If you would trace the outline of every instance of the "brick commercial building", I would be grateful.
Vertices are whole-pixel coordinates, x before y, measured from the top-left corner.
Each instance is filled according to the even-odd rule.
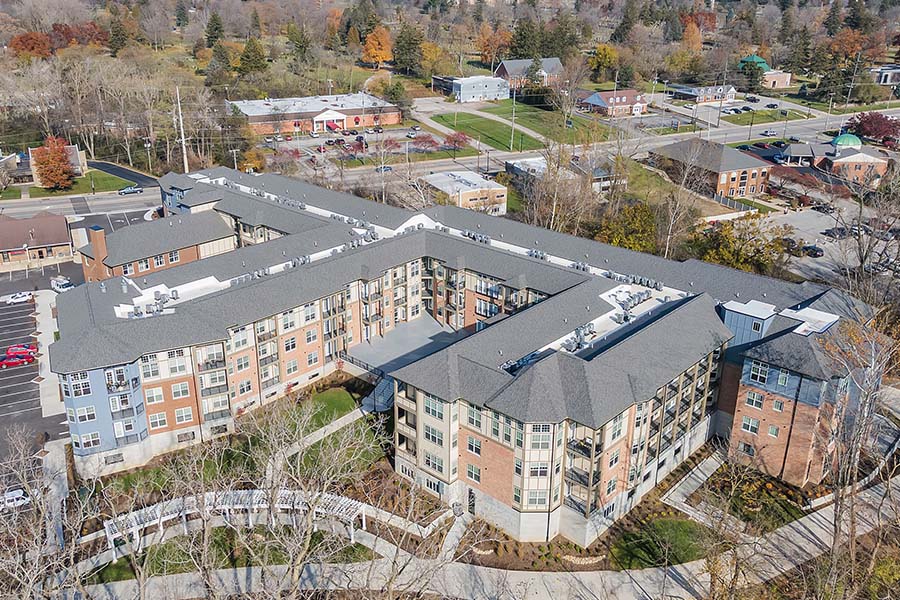
[[[60,340],[49,347],[51,370],[60,376],[76,467],[85,477],[138,466],[161,454],[233,431],[234,418],[337,370],[367,363],[382,370],[375,393],[393,395],[395,467],[399,474],[444,500],[492,522],[520,541],[548,540],[559,535],[587,546],[714,434],[744,442],[742,394],[761,383],[752,366],[744,383],[740,361],[757,360],[808,390],[801,378],[831,374],[807,372],[818,358],[793,345],[789,357],[753,344],[778,334],[800,336],[807,330],[824,333],[853,314],[845,297],[826,286],[779,281],[697,261],[676,262],[452,206],[410,211],[316,188],[309,184],[270,174],[253,176],[219,168],[161,180],[165,205],[189,213],[197,207],[227,215],[253,242],[233,251],[141,276],[85,284],[57,298]],[[818,477],[829,448],[804,406],[778,440],[800,440],[785,462],[785,478],[810,470],[809,481]],[[834,402],[834,396],[824,393],[819,403]],[[772,307],[764,314],[754,302]],[[774,457],[763,468],[775,471]]]
[[[236,110],[247,118],[248,123],[255,134],[322,132],[358,128],[400,124],[402,120],[401,110],[394,105],[372,95],[362,92],[350,94],[256,100],[228,101],[229,110]]]
[[[123,228],[107,235],[101,226],[93,226],[88,231],[89,244],[79,249],[85,280],[91,282],[122,276],[138,276],[230,251],[236,248],[236,233],[223,216],[215,212],[209,211],[195,214],[177,215]]]
[[[876,148],[864,145],[858,136],[846,133],[837,136],[828,144],[815,143],[811,144],[790,144],[782,153],[786,164],[813,166],[846,181],[872,188],[877,188],[887,171],[890,163],[889,156],[884,152]]]
[[[501,184],[470,171],[450,171],[430,174],[421,178],[423,182],[439,193],[446,195],[448,201],[459,208],[482,211],[494,215],[502,215],[507,213],[507,187]]]
[[[766,189],[770,164],[752,155],[719,143],[696,138],[686,140],[651,150],[650,157],[655,166],[669,173],[676,181],[680,181],[687,170],[691,188],[700,193],[711,196],[730,197],[751,197],[761,195]]]
[[[0,265],[24,265],[29,262],[50,259],[64,259],[72,256],[72,246],[68,224],[65,217],[44,210],[28,218],[15,218],[0,214]]]
[[[783,89],[791,86],[792,74],[781,70],[773,69],[762,57],[752,54],[741,59],[738,66],[739,70],[746,64],[756,64],[762,71],[762,86],[767,89]]]
[[[618,91],[594,92],[584,98],[578,102],[582,109],[600,113],[606,116],[637,116],[646,112],[648,104],[646,97],[635,89],[623,89]]]
[[[520,89],[530,84],[528,75],[534,61],[530,59],[509,59],[501,62],[494,72],[494,77],[502,78],[508,82],[510,89]],[[558,82],[563,70],[562,64],[559,58],[553,57],[539,59],[540,67],[534,74],[537,84],[543,86],[553,86]]]
[[[666,93],[673,98],[692,101],[697,103],[720,102],[729,102],[734,100],[736,95],[736,89],[731,85],[724,85],[696,86],[681,84],[667,84]]]

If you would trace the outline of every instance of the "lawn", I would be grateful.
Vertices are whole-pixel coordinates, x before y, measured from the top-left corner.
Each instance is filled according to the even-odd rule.
[[[645,131],[657,135],[669,135],[679,133],[689,133],[698,131],[700,129],[697,125],[691,124],[686,124],[676,128],[670,126],[646,129]]]
[[[17,199],[21,199],[21,187],[9,187],[0,193],[0,200]]]
[[[411,149],[408,157],[410,162],[415,162],[456,158],[470,157],[478,154],[477,150],[469,145],[456,151],[450,150],[439,150],[432,152],[418,152]],[[377,166],[381,164],[380,160],[374,157],[351,158],[344,163],[346,168],[352,168],[364,166]],[[393,165],[404,164],[406,161],[406,155],[402,153],[400,154],[392,154],[386,157],[384,161],[386,165]],[[340,158],[334,157],[335,161]]]
[[[614,563],[622,569],[637,569],[684,563],[699,559],[704,556],[704,545],[702,541],[703,526],[687,519],[666,517],[654,519],[645,524],[640,530],[626,532],[613,543],[609,553]]]
[[[738,125],[750,125],[752,123],[756,125],[775,122],[779,122],[805,119],[807,114],[794,110],[789,110],[787,118],[781,114],[779,109],[766,109],[744,112],[737,115],[723,115],[721,120]]]
[[[524,151],[537,150],[543,148],[543,143],[525,134],[520,131],[516,132],[512,147],[510,148],[511,127],[506,124],[483,117],[467,113],[461,114],[447,114],[435,115],[432,119],[436,122],[450,128],[467,134],[472,138],[492,147],[498,150],[515,150]]]
[[[311,428],[315,430],[352,411],[356,406],[361,397],[352,393],[343,387],[334,387],[313,395],[310,400],[313,406],[314,413],[310,422]]]
[[[665,196],[677,190],[677,186],[634,160],[627,160],[627,195],[652,206],[657,205],[663,200]],[[730,212],[728,208],[710,199],[702,197],[696,197],[694,206],[701,216],[706,217],[720,215]]]
[[[572,128],[565,127],[562,113],[551,110],[547,110],[517,101],[515,108],[516,123],[546,137],[562,143],[581,143],[591,141],[603,141],[609,138],[609,128],[602,124],[576,115],[572,120]],[[508,120],[512,120],[513,101],[509,99],[498,102],[495,106],[481,109],[481,111],[499,116]]]
[[[750,199],[746,198],[740,198],[739,201],[758,210],[759,214],[765,214],[776,211],[776,209]]]
[[[730,473],[724,466],[714,473],[701,489],[728,500],[730,513],[740,520],[750,524],[755,528],[762,531],[772,531],[806,515],[799,503],[803,501],[804,496],[801,490],[756,471],[749,470],[743,473],[739,491],[729,498],[732,485],[729,481]],[[703,498],[703,491],[698,491],[696,497]]]
[[[30,187],[29,192],[31,198],[37,198],[67,195],[90,194],[92,191],[91,181],[93,181],[93,191],[98,192],[103,192],[114,191],[128,186],[134,183],[101,171],[89,171],[88,175],[81,177],[75,179],[73,185],[70,189],[53,191],[38,187]]]
[[[851,104],[845,107],[843,102],[836,97],[831,109],[831,114],[844,114],[877,110],[881,110],[898,107],[900,104],[896,99],[890,102],[887,101],[869,104]],[[804,97],[797,94],[788,94],[787,97],[796,103],[811,107],[825,112],[829,112],[829,102],[825,101],[815,100],[809,97]]]

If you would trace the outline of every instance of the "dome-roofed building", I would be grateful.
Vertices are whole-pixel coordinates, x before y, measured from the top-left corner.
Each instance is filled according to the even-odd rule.
[[[791,73],[772,68],[765,59],[756,54],[750,54],[739,61],[739,69],[741,69],[747,64],[755,64],[763,71],[762,86],[768,89],[781,89],[791,86],[792,75]]]
[[[837,150],[845,148],[849,148],[858,150],[863,146],[861,139],[856,135],[849,133],[842,133],[834,138],[831,143],[835,148]]]

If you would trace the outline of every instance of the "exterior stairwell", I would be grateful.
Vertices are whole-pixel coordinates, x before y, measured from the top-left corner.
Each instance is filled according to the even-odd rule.
[[[379,379],[377,384],[373,391],[362,400],[362,410],[365,412],[383,412],[391,409],[393,405],[394,385],[394,381],[392,377],[385,375]]]

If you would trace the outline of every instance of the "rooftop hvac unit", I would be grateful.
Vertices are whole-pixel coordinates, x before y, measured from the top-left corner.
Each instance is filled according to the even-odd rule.
[[[146,305],[145,306],[145,310],[148,315],[153,313],[155,308],[155,304],[148,304]]]
[[[332,250],[331,254],[334,255],[338,254],[339,252],[340,251],[336,248]]]
[[[265,275],[269,275],[270,273],[270,269],[269,267],[265,267],[262,271],[262,274]]]
[[[307,207],[306,203],[302,202],[298,202],[297,207],[302,210],[306,210]]]
[[[155,291],[154,292],[154,300],[159,301],[161,297],[161,291],[157,290]]]
[[[369,242],[373,241],[373,237],[371,232],[367,232],[364,236],[364,238],[363,239],[368,242]]]
[[[179,293],[177,289],[173,289],[170,291],[170,295],[172,299],[173,300],[178,300],[179,298]]]
[[[135,318],[135,314],[133,311],[129,311],[127,314],[127,318],[131,319]]]
[[[261,276],[259,270],[255,270],[253,273],[252,277],[255,279],[261,278],[259,277]]]
[[[373,240],[378,240],[380,236],[376,231],[371,231],[371,235]]]
[[[662,291],[663,287],[663,286],[662,282],[658,281],[655,281],[653,286],[655,290],[660,291]]]
[[[416,229],[419,230],[423,229],[424,228],[424,224],[420,223],[416,225]]]
[[[341,216],[333,213],[332,215],[331,213],[331,219],[336,220],[340,220],[341,218]]]
[[[301,259],[301,263],[303,264],[307,264],[311,262],[311,257],[308,255],[304,255]]]
[[[133,311],[131,314],[134,316],[138,317],[142,316],[142,312],[140,307],[139,306],[135,306]]]

